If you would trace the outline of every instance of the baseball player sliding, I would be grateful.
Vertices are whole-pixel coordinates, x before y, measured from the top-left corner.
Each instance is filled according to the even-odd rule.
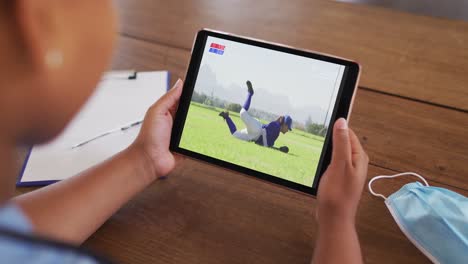
[[[230,117],[228,111],[221,112],[219,116],[223,117],[227,124],[230,131],[233,136],[241,140],[248,141],[253,141],[257,144],[262,146],[269,147],[279,150],[285,153],[289,153],[289,149],[286,145],[279,148],[274,147],[274,143],[279,136],[280,131],[284,134],[291,130],[292,119],[289,115],[281,116],[275,121],[273,121],[268,124],[263,124],[258,120],[251,116],[248,112],[254,92],[251,81],[247,81],[248,95],[243,107],[240,112],[240,117],[246,126],[247,127],[239,131]]]

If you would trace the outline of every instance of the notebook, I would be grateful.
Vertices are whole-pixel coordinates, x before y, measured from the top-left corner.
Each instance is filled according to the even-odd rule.
[[[104,161],[129,146],[137,136],[140,128],[140,124],[148,108],[153,104],[168,90],[170,78],[168,71],[160,71],[156,72],[141,72],[135,73],[110,72],[104,75],[95,92],[63,132],[53,141],[45,145],[31,147],[17,181],[17,186],[37,186],[46,185],[68,178]]]

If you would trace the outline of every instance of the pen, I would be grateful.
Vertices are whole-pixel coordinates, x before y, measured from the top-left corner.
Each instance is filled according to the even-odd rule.
[[[119,128],[123,131],[124,131],[138,125],[142,124],[143,121],[141,120],[142,121],[138,121],[131,124],[125,127]]]
[[[138,72],[134,70],[124,70],[122,71],[112,71],[105,74],[104,75],[102,78],[102,80],[115,79],[122,79],[133,80],[137,79],[137,76]]]
[[[139,125],[143,123],[143,119],[139,121],[135,122],[127,126],[122,127],[118,129],[112,130],[104,133],[92,138],[85,141],[77,144],[71,147],[71,149],[74,149],[80,147],[98,139],[113,133],[120,131],[125,131],[131,128]]]

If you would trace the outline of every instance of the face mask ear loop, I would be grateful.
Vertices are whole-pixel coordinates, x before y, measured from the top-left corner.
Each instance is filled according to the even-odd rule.
[[[372,183],[376,180],[378,180],[382,178],[388,178],[388,176],[382,175],[381,176],[377,176],[371,179],[368,184],[368,188],[371,194],[377,197],[380,197],[384,199],[384,200],[388,199],[382,194],[379,194],[374,192],[372,188]]]
[[[382,175],[374,177],[370,180],[368,184],[368,188],[372,195],[383,198],[385,200],[388,198],[383,195],[378,193],[375,193],[372,188],[372,183],[376,180],[378,180],[384,178],[394,178],[406,175],[412,175],[417,177],[426,185],[424,186],[429,186],[428,182],[420,175],[416,173],[410,172],[403,172],[405,173],[401,173],[393,175]]]

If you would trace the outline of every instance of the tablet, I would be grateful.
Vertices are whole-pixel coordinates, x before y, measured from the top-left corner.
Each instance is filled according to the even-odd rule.
[[[335,120],[341,117],[348,118],[359,76],[360,68],[356,62],[311,51],[301,50],[286,46],[215,31],[201,30],[196,36],[181,98],[175,118],[171,139],[170,149],[174,152],[248,175],[301,192],[316,195],[320,178],[330,162],[332,148],[331,144],[332,128]]]

